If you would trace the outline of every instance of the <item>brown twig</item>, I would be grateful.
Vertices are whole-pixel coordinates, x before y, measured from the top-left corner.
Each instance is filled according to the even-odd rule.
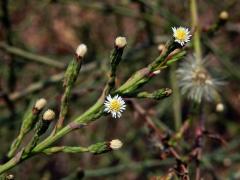
[[[144,120],[150,129],[152,129],[154,133],[158,136],[159,140],[162,142],[163,146],[168,149],[169,153],[173,156],[177,163],[176,165],[175,172],[177,175],[183,179],[189,180],[189,178],[187,166],[181,159],[182,159],[178,152],[172,147],[170,146],[169,145],[165,135],[166,133],[162,131],[157,127],[156,127],[154,123],[149,116],[148,116],[146,111],[137,103],[133,100],[131,102],[135,110]],[[188,123],[186,123],[186,127],[185,125],[181,130],[186,129]]]

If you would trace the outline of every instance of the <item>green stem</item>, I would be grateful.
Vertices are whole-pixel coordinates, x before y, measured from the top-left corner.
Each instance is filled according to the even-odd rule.
[[[20,133],[15,140],[14,140],[8,153],[8,158],[14,157],[13,156],[19,147],[24,137],[24,134]]]
[[[47,138],[42,142],[39,144],[32,150],[34,153],[39,152],[48,147],[54,142],[56,141],[73,130],[80,128],[85,125],[98,118],[102,115],[102,111],[101,110],[103,106],[104,99],[103,95],[98,101],[83,114],[77,118],[71,123],[66,126],[60,130],[54,135]]]
[[[176,76],[176,67],[174,63],[171,67],[170,72],[170,76],[171,84],[173,91],[173,110],[174,114],[175,128],[176,131],[180,128],[182,123],[181,112],[181,103],[180,94],[178,86],[178,84]]]
[[[196,30],[195,31],[193,39],[194,49],[196,57],[196,60],[199,64],[201,61],[202,57],[202,53],[200,39],[201,38],[200,33],[200,28],[198,18],[197,7],[198,9],[197,5],[196,0],[190,0],[190,8],[192,20],[192,28]]]
[[[65,90],[62,96],[61,101],[61,105],[60,109],[59,118],[56,125],[54,132],[55,134],[55,130],[57,131],[62,128],[63,124],[67,114],[69,106],[69,101],[71,94],[72,89],[76,81],[81,68],[82,60],[82,58],[76,58],[72,60],[68,66],[67,70],[66,71],[64,79],[64,84]]]
[[[105,95],[110,94],[115,87],[116,75],[117,68],[121,60],[124,48],[125,47],[118,48],[120,47],[115,46],[115,48],[112,53],[110,57],[111,66],[110,75],[105,91]]]
[[[34,126],[38,120],[39,114],[40,114],[42,110],[35,109],[31,104],[29,110],[27,110],[25,115],[24,116],[21,127],[19,133],[19,134],[16,139],[15,139],[11,145],[10,149],[7,156],[9,157],[7,158],[12,158],[16,152],[22,142],[22,141],[26,134],[28,134]]]
[[[160,89],[155,91],[151,93],[144,91],[139,92],[128,95],[126,96],[128,97],[143,98],[153,99],[158,100],[163,99],[171,95],[172,94],[172,90],[168,88],[162,88]]]
[[[99,142],[95,144],[93,144],[87,147],[73,146],[66,146],[54,147],[48,148],[43,150],[43,153],[47,154],[47,155],[56,153],[60,152],[69,153],[80,153],[89,152],[95,154],[100,154],[108,152],[112,150],[114,150],[109,146],[110,142],[106,141],[107,142]]]
[[[17,165],[19,162],[17,162],[13,157],[12,159],[3,165],[0,166],[0,175],[10,169]]]
[[[61,146],[59,147],[53,147],[45,149],[43,152],[44,153],[48,155],[50,155],[56,153],[62,152],[69,153],[79,153],[88,152],[89,150],[88,148],[84,147],[71,147],[65,146]]]

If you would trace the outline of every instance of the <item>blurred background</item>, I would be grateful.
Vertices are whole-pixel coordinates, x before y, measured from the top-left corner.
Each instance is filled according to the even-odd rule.
[[[189,1],[170,0],[166,1],[160,0],[107,0],[103,1],[65,0],[1,0],[0,49],[0,154],[1,158],[6,154],[12,141],[18,132],[24,113],[35,100],[42,97],[47,99],[50,107],[58,112],[61,96],[63,92],[62,82],[63,74],[67,64],[72,60],[76,47],[81,43],[85,43],[88,47],[88,52],[72,94],[68,122],[78,116],[94,103],[100,95],[107,80],[110,53],[114,46],[114,41],[117,36],[123,36],[127,37],[128,44],[124,52],[123,59],[119,67],[117,75],[117,86],[121,85],[126,80],[137,70],[144,67],[153,61],[160,53],[158,47],[172,37],[172,27],[182,26],[191,27],[191,17]],[[184,58],[165,70],[144,87],[145,90],[151,91],[161,88],[173,88],[173,95],[165,99],[158,101],[144,99],[132,100],[127,101],[128,107],[122,118],[117,120],[107,116],[100,119],[82,130],[77,130],[61,139],[59,144],[87,146],[100,141],[115,139],[121,139],[125,145],[120,150],[100,155],[84,154],[58,154],[50,156],[39,155],[22,163],[10,171],[18,179],[81,179],[84,173],[84,179],[156,179],[166,175],[170,169],[175,167],[175,162],[172,157],[164,158],[158,141],[147,124],[146,119],[150,118],[157,128],[167,134],[176,133],[183,125],[188,116],[192,102],[180,93],[175,71]],[[224,110],[219,111],[216,107],[218,102],[209,102],[205,104],[206,114],[206,129],[228,142],[224,146],[217,140],[206,138],[204,142],[202,163],[201,168],[204,172],[204,179],[240,179],[240,156],[239,152],[240,144],[240,70],[239,58],[240,30],[240,4],[238,0],[198,0],[199,23],[202,34],[202,43],[203,55],[207,58],[209,70],[214,75],[224,80],[225,84],[219,90]],[[184,133],[184,139],[179,142],[179,152],[187,156],[194,142],[194,125]],[[219,15],[223,11],[230,13],[226,23],[222,24],[211,33],[208,32],[219,21]],[[193,49],[191,42],[185,49],[188,54],[192,54]],[[190,163],[189,172],[191,178],[194,168],[194,163]],[[29,140],[31,133],[25,141]]]

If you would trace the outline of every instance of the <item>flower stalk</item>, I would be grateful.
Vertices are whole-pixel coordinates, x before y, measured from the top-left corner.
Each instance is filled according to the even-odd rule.
[[[214,23],[207,31],[207,35],[209,36],[213,36],[215,33],[216,32],[222,27],[225,25],[229,18],[229,15],[227,11],[223,11],[221,12],[220,12],[217,22]]]
[[[196,56],[196,60],[199,64],[202,58],[202,53],[200,39],[201,38],[200,29],[198,18],[197,11],[197,5],[196,0],[190,0],[190,8],[192,20],[192,26],[194,29],[195,30],[193,40],[193,44],[195,45],[193,45]]]
[[[76,81],[81,68],[82,62],[82,60],[85,55],[87,51],[87,49],[86,45],[82,44],[80,45],[79,45],[76,51],[76,57],[70,62],[68,66],[64,77],[64,81],[63,85],[65,89],[61,99],[61,104],[59,118],[56,125],[56,131],[57,131],[62,128],[64,121],[68,112],[69,105],[69,101],[71,94],[72,89]]]
[[[151,99],[158,100],[168,97],[172,94],[172,90],[168,88],[162,88],[158,90],[151,93],[144,91],[140,92],[130,95],[129,96],[129,97],[142,98],[146,98]]]
[[[121,61],[122,56],[123,52],[124,49],[127,44],[126,38],[124,37],[117,37],[115,41],[115,47],[110,57],[111,68],[108,82],[107,89],[105,91],[105,95],[110,94],[113,89],[115,88],[115,84],[116,74],[117,68],[119,64]]]
[[[108,141],[96,143],[97,144],[93,144],[88,147],[72,146],[65,146],[55,147],[47,148],[42,152],[48,155],[50,155],[56,153],[62,152],[67,153],[83,153],[87,152],[95,154],[102,154],[108,152],[112,150],[116,150],[120,148],[121,148],[122,144],[123,143],[119,140],[113,140],[109,142]]]
[[[47,130],[51,122],[55,117],[55,115],[54,111],[53,111],[49,109],[49,110],[46,111],[43,115],[42,119],[36,124],[35,129],[34,135],[29,143],[26,147],[24,151],[27,154],[35,147],[39,140],[40,136],[44,134]]]
[[[11,146],[7,156],[9,158],[13,157],[20,145],[23,139],[27,133],[31,131],[32,127],[33,128],[37,121],[40,113],[45,106],[46,104],[46,100],[42,98],[37,101],[32,109],[27,111],[25,115],[24,116],[23,120],[19,133],[17,137],[13,142]]]

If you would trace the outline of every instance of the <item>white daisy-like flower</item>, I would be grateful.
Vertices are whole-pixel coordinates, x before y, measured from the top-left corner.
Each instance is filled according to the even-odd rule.
[[[106,98],[105,102],[104,103],[105,108],[104,111],[108,113],[111,113],[112,117],[115,118],[120,118],[122,114],[122,112],[126,109],[126,105],[124,101],[120,96],[116,95],[112,98],[111,95],[108,95]]]
[[[179,84],[181,91],[181,93],[187,95],[189,99],[191,99],[199,103],[204,99],[208,101],[214,100],[215,99],[218,92],[217,93],[217,88],[225,83],[212,77],[204,66],[204,61],[201,61],[201,63],[199,63],[191,56],[187,58],[187,60],[182,63],[177,71],[177,75],[179,79]]]
[[[175,37],[175,42],[179,43],[182,46],[186,43],[190,41],[190,37],[192,36],[190,33],[189,29],[184,27],[172,27],[173,33],[174,39]]]

